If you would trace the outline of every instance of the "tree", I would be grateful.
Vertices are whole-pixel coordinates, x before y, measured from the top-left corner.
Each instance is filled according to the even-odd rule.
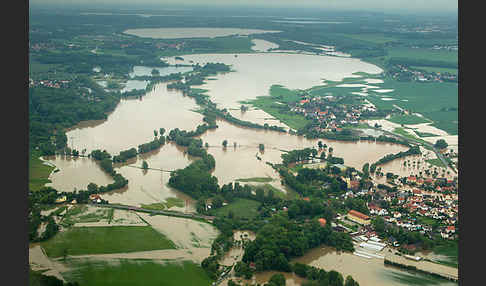
[[[260,151],[264,151],[264,144],[260,143],[259,145],[259,149]]]
[[[320,156],[321,161],[324,161],[326,157],[326,155],[324,151],[322,151],[320,155]]]
[[[148,163],[144,160],[142,164],[142,168],[145,170],[148,169]]]
[[[154,136],[157,137],[158,133],[157,134],[157,130],[154,130]]]
[[[285,286],[286,284],[286,280],[283,274],[280,273],[272,275],[269,281],[269,282],[271,285],[280,286]]]
[[[224,198],[219,195],[217,195],[217,196],[213,198],[212,204],[213,208],[219,208],[223,206]]]
[[[438,139],[434,145],[434,147],[438,148],[439,149],[444,149],[448,147],[448,146],[447,142],[443,139]]]
[[[320,150],[323,146],[322,141],[318,141],[318,146]]]
[[[227,147],[228,141],[226,139],[222,142],[222,145],[225,149]]]
[[[344,286],[359,286],[359,283],[355,281],[352,277],[353,276],[348,275],[346,278]]]
[[[165,132],[166,131],[165,128],[161,128],[159,129],[159,133],[162,137]]]
[[[153,76],[158,75],[160,75],[160,71],[159,70],[154,68],[155,69],[152,69],[151,73]]]

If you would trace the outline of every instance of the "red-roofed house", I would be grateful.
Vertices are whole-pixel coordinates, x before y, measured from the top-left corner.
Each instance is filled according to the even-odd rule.
[[[360,212],[354,210],[350,210],[347,215],[347,218],[352,221],[359,223],[359,224],[368,225],[370,224],[370,217]]]
[[[321,226],[321,227],[325,227],[326,223],[326,219],[322,218],[319,218],[318,220]]]

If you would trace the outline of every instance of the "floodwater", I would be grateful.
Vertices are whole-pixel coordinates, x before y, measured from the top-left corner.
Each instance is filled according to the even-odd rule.
[[[265,33],[275,33],[279,31],[252,29],[226,28],[198,28],[193,27],[189,28],[152,28],[132,29],[128,29],[122,33],[133,35],[140,37],[143,37],[159,39],[169,39],[192,38],[208,38],[221,37],[235,35],[245,35]]]
[[[197,125],[202,124],[203,115],[190,111],[198,108],[198,106],[192,98],[182,96],[179,91],[172,91],[167,89],[167,83],[156,84],[155,88],[140,99],[136,98],[122,99],[117,107],[108,117],[106,121],[95,121],[90,125],[81,123],[70,130],[66,134],[68,138],[68,146],[81,150],[86,147],[88,153],[96,149],[106,150],[113,155],[117,154],[121,151],[152,141],[154,137],[154,129],[158,132],[160,128],[164,128],[168,133],[171,129],[178,128],[185,130],[193,130]]]
[[[216,80],[212,80],[200,87],[209,90],[208,94],[218,103],[226,107],[236,106],[236,110],[231,110],[235,117],[272,125],[286,126],[261,110],[252,109],[243,113],[239,110],[241,100],[247,100],[260,95],[266,95],[271,85],[280,84],[290,88],[306,88],[321,84],[323,79],[336,81],[346,77],[352,77],[354,72],[361,71],[378,74],[382,69],[356,59],[348,59],[320,56],[273,54],[240,54],[237,58],[232,55],[209,54],[211,55],[184,55],[184,61],[205,62],[223,62],[231,65],[237,71],[215,76]],[[112,155],[153,140],[154,130],[165,128],[166,134],[172,129],[194,130],[196,126],[203,123],[201,114],[194,112],[198,107],[192,98],[185,97],[178,91],[167,90],[167,83],[156,84],[155,89],[140,99],[122,99],[119,105],[105,120],[82,122],[67,132],[69,146],[79,150],[86,149],[88,153],[95,149],[107,150]],[[218,119],[218,129],[210,130],[199,137],[209,145],[208,152],[215,157],[216,167],[213,173],[222,185],[241,178],[270,177],[274,179],[271,185],[285,192],[285,188],[281,185],[279,175],[265,162],[280,163],[283,151],[317,146],[318,141],[274,131],[260,130],[240,127]],[[170,197],[179,197],[187,203],[180,211],[194,211],[194,200],[166,186],[171,174],[157,170],[142,170],[138,168],[145,159],[150,168],[173,170],[188,166],[193,159],[184,153],[185,149],[169,143],[159,149],[132,159],[127,163],[114,165],[116,171],[120,173],[130,181],[125,188],[102,195],[110,202],[132,205],[150,204],[164,201]],[[377,143],[368,141],[354,142],[344,142],[320,139],[321,141],[334,149],[334,156],[343,157],[345,165],[360,169],[366,162],[371,163],[388,154],[407,150],[404,146],[385,143]],[[59,172],[59,177],[53,177],[53,184],[58,184],[59,190],[72,189],[67,183],[75,178],[77,169],[73,167],[73,173]],[[84,189],[91,180],[99,185],[106,185],[97,182],[97,177],[106,175],[96,166],[101,173],[87,176],[86,183],[75,187]],[[222,140],[228,140],[228,148],[222,148]],[[259,151],[258,144],[264,144],[264,152]],[[286,72],[288,65],[292,67],[292,73]]]
[[[45,185],[50,186],[59,191],[72,192],[75,190],[86,189],[88,184],[92,182],[99,186],[113,183],[114,181],[110,175],[103,171],[96,161],[90,158],[82,157],[75,157],[60,155],[50,156],[44,158],[57,167],[60,171],[51,173],[49,178],[52,182]]]
[[[219,62],[227,64],[235,71],[214,76],[215,80],[208,81],[199,87],[208,90],[208,94],[214,102],[225,108],[240,108],[240,102],[262,96],[268,95],[271,85],[279,84],[290,89],[306,89],[318,85],[323,85],[323,80],[339,81],[346,77],[357,77],[354,73],[359,71],[374,74],[382,73],[382,69],[374,65],[362,61],[358,59],[300,54],[260,53],[253,54],[240,54],[236,57],[232,54],[208,54],[188,55],[184,56],[185,63],[189,64],[191,60],[202,65],[209,62]],[[168,58],[169,64],[175,64],[175,58]]]
[[[217,177],[220,183],[227,183],[239,178],[263,177],[267,176],[279,180],[278,173],[264,162],[281,163],[282,149],[287,151],[312,147],[316,148],[319,140],[333,148],[333,156],[343,158],[345,165],[360,169],[366,162],[371,163],[388,154],[407,150],[405,146],[387,143],[366,141],[348,142],[320,139],[310,139],[300,136],[291,135],[274,131],[258,130],[238,127],[227,122],[218,120],[217,123],[219,127],[215,130],[210,130],[199,137],[209,144],[208,152],[215,157],[216,166],[213,174]],[[222,148],[223,140],[228,140],[228,147]],[[264,144],[264,152],[259,152],[259,144]],[[234,142],[238,143],[237,148],[233,147]],[[256,156],[261,157],[259,161]]]
[[[270,49],[275,49],[279,47],[279,45],[265,40],[257,39],[252,39],[252,43],[255,44],[250,48],[258,52],[266,52]]]
[[[409,285],[411,279],[420,279],[420,285],[456,285],[458,284],[446,280],[430,281],[426,279],[424,275],[414,274],[395,268],[384,265],[384,260],[377,258],[366,258],[360,257],[348,252],[338,252],[333,248],[325,246],[310,250],[307,254],[291,261],[307,264],[323,269],[327,271],[334,270],[339,272],[345,277],[350,274],[359,284],[364,286],[375,285],[383,285],[398,286]],[[386,255],[386,249],[379,253],[379,255]]]
[[[125,84],[124,88],[120,91],[123,93],[124,92],[130,91],[135,89],[136,90],[145,89],[149,82],[148,81],[134,80],[128,80]]]
[[[170,74],[177,73],[182,73],[190,71],[192,71],[192,67],[183,66],[179,66],[157,67],[137,66],[133,66],[133,71],[128,75],[132,78],[136,76],[151,76],[152,74],[152,70],[155,69],[159,71],[159,76],[166,76]]]
[[[157,231],[165,235],[169,239],[175,243],[179,249],[187,249],[194,252],[193,255],[194,255],[193,259],[200,261],[209,256],[213,240],[218,236],[219,232],[214,226],[208,223],[198,221],[190,219],[175,217],[157,215],[153,216],[145,213],[139,213],[140,216]]]
[[[107,193],[101,196],[110,202],[135,206],[140,206],[143,204],[150,204],[154,203],[165,202],[167,198],[175,197],[183,200],[185,206],[181,208],[174,207],[170,210],[178,210],[184,212],[195,212],[195,201],[186,195],[172,188],[167,185],[170,177],[170,173],[152,169],[146,170],[140,169],[143,161],[145,160],[150,168],[166,170],[170,171],[183,168],[190,164],[192,160],[188,155],[183,153],[184,149],[172,143],[167,144],[156,150],[139,156],[131,160],[129,165],[125,165],[114,169],[129,180],[128,185],[124,188]]]

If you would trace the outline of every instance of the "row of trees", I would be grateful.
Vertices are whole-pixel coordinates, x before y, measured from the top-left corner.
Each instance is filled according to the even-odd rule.
[[[369,170],[372,173],[374,173],[378,165],[384,164],[391,161],[396,159],[401,158],[412,155],[420,155],[421,153],[419,146],[412,146],[408,150],[404,152],[402,151],[398,153],[394,154],[388,154],[381,158],[376,162],[370,165]]]

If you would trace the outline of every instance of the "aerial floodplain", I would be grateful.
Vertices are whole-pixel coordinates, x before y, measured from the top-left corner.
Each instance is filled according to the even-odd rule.
[[[332,285],[337,286],[400,285],[458,285],[459,198],[457,17],[399,13],[378,11],[378,16],[359,5],[348,11],[327,10],[316,4],[313,9],[219,6],[209,9],[188,5],[170,7],[162,2],[150,6],[138,2],[129,7],[114,3],[102,8],[53,9],[32,5],[29,17],[29,133],[28,224],[30,285],[230,285]]]

